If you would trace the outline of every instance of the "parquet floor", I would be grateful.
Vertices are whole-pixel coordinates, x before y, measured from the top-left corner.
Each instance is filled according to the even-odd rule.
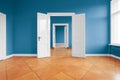
[[[13,57],[3,61],[0,61],[0,80],[120,80],[120,60],[115,59],[110,57],[93,57],[79,58],[71,57],[71,51],[69,48],[68,50],[64,49],[59,49],[53,50],[52,48],[51,53],[52,51],[52,57],[48,58],[45,58],[39,59],[35,57]]]

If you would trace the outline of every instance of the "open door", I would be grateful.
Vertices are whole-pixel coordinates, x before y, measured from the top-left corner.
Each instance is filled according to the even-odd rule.
[[[37,56],[38,58],[49,57],[50,55],[50,16],[47,15],[42,13],[37,13]]]
[[[55,33],[56,35],[55,30],[55,25],[53,23],[53,48],[55,48],[56,39],[55,38]]]
[[[85,57],[85,14],[79,14],[72,16],[72,56],[75,57]]]
[[[5,59],[6,55],[6,15],[2,13],[0,13],[0,60],[1,60]]]

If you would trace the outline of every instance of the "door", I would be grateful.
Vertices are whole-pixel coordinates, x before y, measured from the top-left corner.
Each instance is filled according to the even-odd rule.
[[[85,57],[85,14],[76,14],[78,15],[74,15],[72,18],[72,22],[73,20],[72,25],[73,25],[72,30],[72,56],[77,57]]]
[[[6,56],[6,15],[2,13],[0,13],[0,60],[4,59]]]
[[[65,33],[64,37],[65,41],[64,39],[65,43],[65,48],[68,48],[69,46],[69,27],[67,23],[64,28],[64,35]]]
[[[50,55],[50,16],[47,15],[42,13],[38,13],[37,16],[37,56],[38,58],[49,57]]]
[[[56,34],[55,31],[55,26],[57,25],[53,24],[53,47],[54,49],[56,44],[54,43],[56,43],[55,34]]]

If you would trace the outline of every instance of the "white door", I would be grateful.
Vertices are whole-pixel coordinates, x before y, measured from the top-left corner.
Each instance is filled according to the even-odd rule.
[[[38,13],[37,16],[37,56],[38,58],[49,57],[50,55],[50,16],[47,15],[42,13]]]
[[[0,60],[4,59],[6,56],[6,15],[2,13],[0,13]]]
[[[68,31],[69,27],[67,23],[64,28],[64,40],[65,48],[68,48],[69,46],[69,29]]]
[[[53,48],[57,47],[56,46],[55,42],[56,43],[55,35],[56,34],[55,30],[56,32],[55,27],[57,25],[53,24]]]
[[[78,15],[74,15],[72,18],[72,56],[77,57],[85,57],[85,14],[76,14]]]
[[[67,43],[68,45],[67,40],[67,26],[65,24],[64,29],[64,47],[67,48]]]

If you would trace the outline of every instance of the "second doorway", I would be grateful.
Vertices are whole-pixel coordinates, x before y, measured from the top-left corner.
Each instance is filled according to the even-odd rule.
[[[69,45],[69,25],[66,23],[58,23],[56,24],[57,23],[53,24],[53,47],[56,48],[68,48],[69,47],[68,43]]]

